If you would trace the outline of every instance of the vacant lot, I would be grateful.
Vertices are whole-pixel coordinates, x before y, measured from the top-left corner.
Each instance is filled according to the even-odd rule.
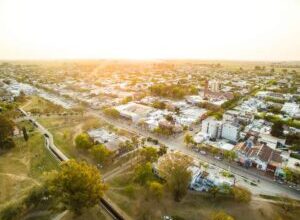
[[[55,144],[69,157],[79,159],[84,159],[90,161],[89,157],[87,157],[87,153],[82,151],[78,150],[75,146],[74,140],[76,136],[91,127],[96,127],[100,126],[99,120],[93,117],[85,116],[53,116],[49,117],[43,117],[38,119],[39,122],[53,134]]]
[[[96,162],[88,151],[80,150],[76,148],[74,141],[76,136],[81,133],[86,131],[92,128],[97,128],[101,127],[128,137],[129,139],[131,134],[117,129],[111,125],[101,121],[93,116],[84,116],[74,115],[72,116],[59,116],[41,117],[37,120],[53,134],[55,145],[65,154],[69,157],[72,158],[85,160],[92,164],[96,165]],[[113,169],[130,160],[131,155],[127,155],[127,156],[115,159],[113,163],[108,165],[101,168],[101,172],[105,173]]]
[[[62,113],[68,111],[61,106],[54,104],[51,102],[38,96],[29,96],[23,106],[23,108],[24,110],[32,113],[33,114],[43,114]]]
[[[38,185],[41,179],[44,172],[49,171],[58,167],[57,162],[47,150],[44,146],[44,139],[41,134],[33,132],[29,134],[29,138],[28,143],[24,141],[23,137],[15,139],[16,147],[0,155],[0,209],[4,205],[9,201],[14,201],[26,195],[27,191],[31,189],[34,185]]]
[[[132,219],[161,219],[164,215],[177,216],[178,219],[194,220],[205,219],[210,219],[211,214],[215,211],[219,210],[223,210],[236,218],[236,220],[242,219],[243,220],[275,220],[279,219],[292,220],[296,219],[300,215],[300,211],[295,209],[287,214],[283,212],[281,207],[262,201],[251,200],[250,204],[245,204],[219,197],[212,199],[210,195],[190,191],[184,199],[180,203],[174,202],[172,198],[166,190],[164,196],[159,201],[147,198],[147,194],[146,189],[133,182],[133,174],[131,170],[110,180],[110,188],[107,194],[110,198],[113,201],[128,214],[134,218]]]

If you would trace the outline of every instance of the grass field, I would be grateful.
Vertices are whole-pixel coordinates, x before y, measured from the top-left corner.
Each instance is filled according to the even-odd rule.
[[[95,165],[96,163],[89,152],[77,149],[74,142],[75,137],[82,132],[84,132],[92,128],[105,127],[110,130],[116,129],[105,123],[101,123],[98,118],[91,116],[82,116],[75,115],[71,116],[65,116],[67,117],[58,116],[42,117],[37,120],[52,133],[54,138],[55,145],[61,149],[68,157],[73,158],[86,160],[90,163]],[[117,160],[112,164],[109,165],[109,167],[104,167],[100,170],[104,173],[112,169],[129,160],[131,156],[129,154],[128,157],[121,158]],[[129,136],[129,133],[122,134]]]
[[[68,116],[64,117],[58,116],[52,116],[50,117],[39,118],[38,121],[53,134],[55,144],[69,157],[79,159],[83,159],[87,160],[91,163],[91,160],[86,153],[77,149],[74,142],[75,137],[86,129],[88,125],[92,127],[98,125],[98,119],[92,117],[78,116]]]
[[[100,220],[98,219],[104,220],[108,219],[109,220],[112,218],[108,217],[106,213],[103,213],[103,210],[98,206],[96,206],[87,210],[84,210],[81,216],[76,216],[73,214],[69,212],[60,220]]]
[[[44,139],[41,134],[37,133],[29,133],[29,139],[26,143],[22,137],[15,139],[16,147],[0,155],[0,208],[5,205],[8,201],[13,201],[18,199],[25,195],[32,187],[39,184],[43,173],[58,168],[57,162],[47,150],[44,146]]]
[[[112,179],[109,181],[110,187],[106,195],[129,215],[134,219],[161,219],[162,216],[167,215],[181,217],[177,219],[195,220],[205,219],[210,219],[212,213],[219,210],[223,210],[233,216],[237,220],[241,219],[244,220],[278,220],[282,219],[287,220],[296,220],[300,214],[300,210],[294,210],[286,214],[283,212],[282,208],[276,205],[262,201],[252,200],[249,204],[245,204],[233,201],[220,196],[215,199],[213,199],[207,194],[189,191],[187,195],[180,203],[174,202],[170,194],[166,192],[161,200],[159,201],[147,198],[145,188],[140,186],[132,181],[132,171],[129,171]]]
[[[43,114],[54,113],[62,113],[67,111],[62,106],[56,105],[49,101],[38,96],[30,96],[26,99],[28,100],[23,104],[23,109],[26,111],[33,113],[39,113]]]

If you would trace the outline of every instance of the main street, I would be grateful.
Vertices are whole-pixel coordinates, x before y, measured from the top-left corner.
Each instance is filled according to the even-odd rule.
[[[273,180],[268,177],[261,175],[251,170],[247,170],[246,168],[239,166],[235,163],[230,163],[226,161],[220,161],[208,155],[202,155],[198,153],[193,151],[185,146],[183,139],[183,134],[179,137],[174,137],[166,138],[168,137],[159,136],[144,130],[130,123],[123,120],[110,119],[102,114],[101,112],[89,109],[88,113],[93,115],[108,123],[113,125],[118,128],[129,131],[137,135],[144,137],[150,137],[156,139],[161,143],[167,146],[169,150],[174,150],[179,151],[185,154],[190,156],[195,159],[207,163],[212,167],[229,171],[235,175],[237,185],[244,186],[251,190],[253,194],[257,195],[261,194],[274,196],[277,195],[283,195],[300,200],[300,192],[286,185],[280,184]],[[256,186],[250,184],[251,182],[256,184]]]

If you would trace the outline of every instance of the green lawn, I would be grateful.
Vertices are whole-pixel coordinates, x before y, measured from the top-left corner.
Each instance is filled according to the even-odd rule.
[[[61,106],[54,104],[51,102],[38,96],[29,96],[26,102],[24,103],[23,108],[26,111],[34,113],[40,113],[44,114],[51,113],[62,113],[68,111]]]
[[[108,219],[109,220],[111,219],[107,214],[103,212],[99,206],[95,206],[95,207],[83,211],[82,215],[78,216],[77,216],[72,213],[68,212],[61,220],[101,220],[99,219],[104,220]]]
[[[41,180],[43,173],[58,168],[57,162],[47,150],[44,146],[44,139],[42,135],[38,133],[33,133],[29,135],[29,142],[25,142],[23,138],[19,138],[15,139],[16,147],[0,155],[0,207],[10,201],[13,201],[18,199],[25,195],[32,187],[39,184]]]
[[[91,123],[92,120],[96,120],[94,118],[79,116],[69,116],[63,117],[59,116],[55,117],[49,117],[39,118],[38,121],[53,134],[54,140],[55,145],[62,150],[64,154],[71,158],[82,159],[87,160],[91,162],[91,160],[87,155],[87,153],[79,150],[75,147],[74,140],[77,135],[84,131],[83,129],[86,127],[87,123]]]

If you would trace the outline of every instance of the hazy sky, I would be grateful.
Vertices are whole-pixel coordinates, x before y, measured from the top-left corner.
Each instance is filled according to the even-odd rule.
[[[0,59],[43,59],[74,58],[126,58],[130,59],[175,58],[223,59],[256,60],[300,60],[300,0],[143,0],[21,0],[0,0]]]

